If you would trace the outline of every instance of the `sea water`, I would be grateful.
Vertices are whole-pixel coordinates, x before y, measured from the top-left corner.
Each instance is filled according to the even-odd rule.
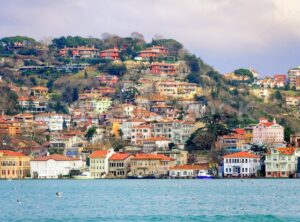
[[[261,179],[197,180],[103,180],[20,180],[8,181],[4,180],[0,181],[0,221],[52,221],[88,221],[92,222],[97,221],[231,221],[290,221],[300,221],[300,180],[294,179]],[[61,196],[57,196],[55,192],[62,192]]]

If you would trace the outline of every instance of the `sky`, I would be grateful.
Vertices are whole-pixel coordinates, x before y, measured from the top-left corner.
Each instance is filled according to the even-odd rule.
[[[103,33],[111,33],[124,37],[135,31],[143,34],[148,42],[156,35],[175,39],[182,43],[186,49],[200,57],[206,62],[222,73],[226,73],[242,67],[247,68],[251,67],[257,70],[261,76],[272,75],[278,73],[287,73],[288,69],[300,65],[300,0],[150,0],[146,1],[138,0],[0,0],[0,38],[9,36],[22,35],[33,37],[39,40],[69,35],[91,36],[101,38]]]

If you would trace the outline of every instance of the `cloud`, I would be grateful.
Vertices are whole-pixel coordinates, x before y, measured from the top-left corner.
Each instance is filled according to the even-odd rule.
[[[1,36],[26,35],[40,39],[45,36],[78,35],[100,37],[102,33],[107,32],[117,34],[121,36],[127,36],[133,31],[142,32],[149,41],[156,34],[160,34],[166,37],[176,39],[182,42],[187,48],[211,63],[224,72],[247,64],[251,62],[253,66],[258,66],[264,72],[284,72],[290,66],[295,65],[295,58],[288,58],[289,51],[299,47],[300,28],[298,28],[300,19],[300,2],[296,0],[193,0],[186,1],[174,0],[153,0],[149,1],[131,0],[116,0],[112,1],[106,0],[99,1],[95,0],[46,0],[42,1],[26,0],[0,0],[0,5],[6,5],[0,8],[0,24]],[[270,63],[270,57],[275,57],[277,65]],[[263,60],[267,63],[262,64]]]

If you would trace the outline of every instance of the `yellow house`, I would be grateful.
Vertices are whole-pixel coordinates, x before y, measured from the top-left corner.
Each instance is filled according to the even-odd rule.
[[[30,175],[30,161],[31,157],[27,156],[22,153],[12,151],[8,150],[0,150],[0,179],[20,179],[25,178],[25,177]]]
[[[203,93],[202,92],[201,88],[194,83],[190,83],[177,81],[171,80],[165,80],[163,81],[159,81],[155,83],[156,92],[162,95],[174,98],[175,99],[193,99],[195,95],[199,95]]]
[[[161,154],[146,154],[142,153],[140,154],[136,154],[136,156],[132,158],[130,162],[131,162],[130,167],[131,165],[131,175],[134,176],[146,176],[153,175],[157,176],[164,175],[168,175],[170,167],[176,166],[175,165],[175,159],[166,156]]]

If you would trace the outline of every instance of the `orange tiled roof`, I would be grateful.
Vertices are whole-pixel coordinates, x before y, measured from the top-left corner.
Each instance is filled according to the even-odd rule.
[[[48,91],[48,88],[47,87],[39,86],[35,86],[37,87],[33,87],[30,89],[35,90]]]
[[[31,161],[47,161],[51,159],[57,161],[69,161],[80,160],[77,158],[72,158],[65,156],[57,154],[54,154],[52,155],[41,157],[36,158]]]
[[[131,159],[136,160],[162,160],[169,161],[173,161],[176,159],[171,158],[161,154],[146,154],[142,153],[140,154],[136,154],[136,156]]]
[[[15,152],[10,150],[0,150],[0,153],[3,153],[3,155],[10,156],[25,156],[25,154],[19,152]]]
[[[259,156],[248,152],[237,152],[235,153],[229,154],[224,156],[223,158],[260,158]]]
[[[290,155],[294,154],[294,152],[298,149],[294,147],[289,147],[287,148],[276,148],[276,150],[277,150],[282,154],[286,155]]]
[[[143,140],[145,141],[170,141],[170,139],[165,137],[151,137],[149,138]]]
[[[116,153],[112,155],[109,159],[110,160],[116,161],[120,160],[124,160],[128,158],[128,157],[132,155],[133,154],[125,153]]]
[[[105,158],[108,152],[107,150],[96,150],[98,151],[94,151],[90,156],[90,158]]]

